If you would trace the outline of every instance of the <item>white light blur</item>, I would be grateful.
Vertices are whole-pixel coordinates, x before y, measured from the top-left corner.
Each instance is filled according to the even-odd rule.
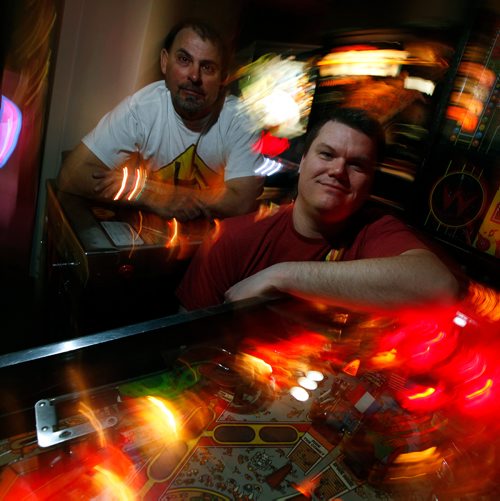
[[[306,389],[311,390],[315,390],[318,386],[317,382],[310,379],[304,376],[298,378],[298,382],[300,386]]]
[[[321,372],[313,370],[309,370],[311,371],[307,371],[306,376],[308,379],[319,382],[320,380],[321,382],[324,378],[324,376]]]
[[[290,94],[287,93],[280,89],[276,89],[262,99],[262,103],[267,121],[271,124],[297,123],[300,118],[300,113],[299,106]]]
[[[409,76],[404,79],[404,89],[416,90],[426,94],[432,96],[436,85],[432,81],[418,77],[411,77]]]
[[[328,54],[318,62],[320,76],[362,75],[383,76],[395,77],[400,74],[401,65],[406,62],[409,55],[408,51],[392,50],[350,50],[343,52],[335,52]]]
[[[468,322],[466,317],[459,313],[454,317],[453,322],[454,324],[462,328],[466,326]]]
[[[263,175],[268,176],[274,174],[282,169],[284,164],[282,162],[265,157],[264,161],[254,172],[259,175]]]
[[[301,401],[307,401],[309,398],[309,393],[303,388],[301,387],[295,386],[290,389],[290,393],[296,400]]]
[[[247,114],[251,127],[255,130],[269,130],[277,137],[293,138],[306,133],[307,119],[312,103],[315,84],[311,77],[311,62],[296,61],[292,58],[283,59],[277,55],[268,54],[263,56],[256,61],[240,69],[237,74],[241,93],[239,104],[239,109]]]

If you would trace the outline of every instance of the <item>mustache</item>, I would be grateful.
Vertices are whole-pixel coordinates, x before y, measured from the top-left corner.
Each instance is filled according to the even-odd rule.
[[[198,87],[198,86],[190,84],[182,84],[184,85],[179,85],[179,90],[185,90],[189,91],[194,92],[202,96],[206,95],[205,94],[205,92]]]

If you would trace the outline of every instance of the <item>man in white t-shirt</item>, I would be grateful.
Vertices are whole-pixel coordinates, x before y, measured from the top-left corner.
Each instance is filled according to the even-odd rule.
[[[98,124],[66,158],[59,174],[58,183],[61,190],[92,198],[123,201],[137,204],[167,218],[174,217],[182,221],[203,217],[220,218],[250,212],[256,208],[256,200],[262,190],[263,180],[254,173],[261,164],[263,158],[252,149],[258,135],[250,130],[248,119],[237,110],[237,97],[225,95],[224,84],[228,68],[228,58],[223,39],[209,26],[197,20],[189,20],[175,26],[166,38],[160,57],[161,69],[166,80],[150,84],[124,100],[114,109],[103,117]]]

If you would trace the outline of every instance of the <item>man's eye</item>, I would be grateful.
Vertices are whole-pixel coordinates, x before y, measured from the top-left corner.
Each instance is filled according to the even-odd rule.
[[[353,170],[357,172],[364,172],[368,170],[368,168],[367,166],[363,164],[354,163],[349,165],[349,167]]]
[[[216,71],[216,67],[214,65],[210,64],[205,64],[203,65],[202,66],[202,70],[205,74],[210,75],[216,74],[215,73]]]
[[[177,57],[177,61],[181,64],[185,65],[189,63],[189,58],[183,55],[178,55]]]
[[[325,159],[332,159],[333,157],[332,153],[330,152],[325,151],[321,151],[320,154],[321,157]]]

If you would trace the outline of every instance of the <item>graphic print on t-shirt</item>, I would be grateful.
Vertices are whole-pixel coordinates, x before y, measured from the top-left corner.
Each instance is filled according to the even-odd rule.
[[[192,144],[181,154],[170,163],[160,168],[155,174],[159,179],[179,186],[200,189],[204,189],[212,187],[220,182],[220,176],[207,166],[196,151],[195,145]]]

